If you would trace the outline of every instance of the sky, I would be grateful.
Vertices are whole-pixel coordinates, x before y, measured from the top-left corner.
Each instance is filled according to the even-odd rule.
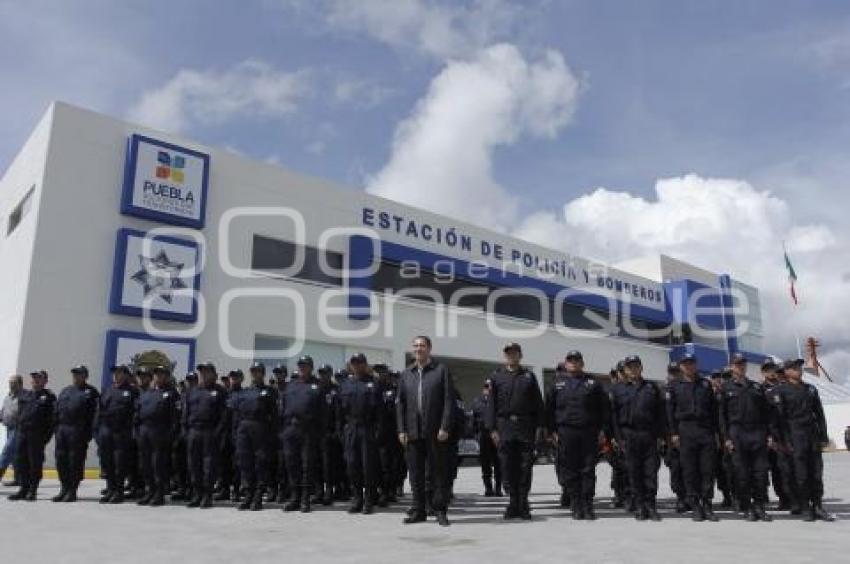
[[[0,171],[4,171],[51,100],[61,100],[143,124],[403,202],[462,219],[578,255],[612,262],[662,252],[760,287],[768,353],[795,356],[795,334],[820,338],[823,363],[838,380],[850,377],[850,230],[844,217],[850,207],[850,4],[843,1],[560,1],[316,0],[200,1],[0,1]],[[791,307],[782,254],[784,240],[797,272],[800,306]]]

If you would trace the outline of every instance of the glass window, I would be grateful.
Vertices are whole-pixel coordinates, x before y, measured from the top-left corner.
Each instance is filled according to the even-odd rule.
[[[18,226],[31,208],[32,204],[32,197],[34,192],[35,186],[32,186],[27,192],[22,199],[9,215],[7,226],[7,236],[11,235],[12,233]]]
[[[295,264],[296,256],[299,246],[291,242],[254,234],[253,239],[251,265],[252,269],[272,272],[288,268]],[[317,249],[309,246],[302,246],[301,249],[304,254],[304,262],[302,268],[292,276],[294,278],[338,286],[342,284],[341,277],[323,271],[319,258],[321,252],[326,256],[326,264],[338,272],[343,268],[343,255],[337,252]]]

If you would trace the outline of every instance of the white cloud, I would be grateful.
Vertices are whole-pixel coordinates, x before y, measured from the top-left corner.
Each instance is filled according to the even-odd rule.
[[[479,0],[469,3],[429,0],[361,0],[353,2],[345,0],[333,0],[324,4],[327,23],[335,28],[365,33],[384,43],[394,47],[411,49],[440,59],[470,55],[504,37],[517,20],[522,7],[502,0]]]
[[[194,124],[218,124],[236,118],[281,118],[295,111],[298,103],[309,91],[309,73],[305,71],[285,72],[263,61],[250,59],[223,70],[182,69],[163,85],[143,94],[140,100],[128,112],[129,119],[157,129],[181,133]]]
[[[360,108],[372,108],[381,104],[394,94],[394,89],[371,81],[359,79],[342,79],[337,81],[333,88],[333,100],[336,104],[353,106]]]
[[[850,288],[841,268],[850,261],[850,248],[847,235],[824,225],[798,223],[788,202],[741,180],[707,178],[691,175],[659,180],[656,185],[656,199],[649,200],[623,192],[601,188],[564,204],[561,214],[540,212],[528,218],[513,234],[535,242],[611,262],[658,253],[664,253],[716,272],[721,272],[760,288],[767,350],[780,354],[794,354],[795,333],[818,336],[827,345],[846,346],[850,327],[846,296]],[[782,256],[782,240],[786,242],[799,278],[797,286],[801,302],[795,310],[791,305],[786,272]],[[845,370],[845,362],[835,362],[839,370]],[[849,369],[840,378],[850,375]]]
[[[431,83],[427,94],[418,103],[412,114],[396,130],[392,154],[388,163],[368,184],[367,190],[378,195],[502,230],[514,223],[517,217],[517,199],[495,181],[492,174],[492,155],[496,147],[513,144],[523,136],[552,137],[569,122],[574,112],[579,84],[558,52],[548,50],[539,60],[529,61],[513,45],[501,44],[482,50],[473,60],[451,60]]]

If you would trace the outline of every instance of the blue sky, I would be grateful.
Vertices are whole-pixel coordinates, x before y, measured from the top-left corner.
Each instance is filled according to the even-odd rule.
[[[773,252],[790,230],[803,293],[842,296],[850,281],[846,265],[847,153],[850,139],[850,3],[838,1],[655,2],[478,0],[470,2],[399,0],[385,4],[370,2],[271,0],[255,2],[153,2],[76,1],[54,2],[0,0],[0,124],[0,170],[5,168],[51,100],[58,99],[120,117],[139,118],[213,146],[222,146],[351,187],[395,197],[386,184],[411,168],[398,132],[405,120],[423,128],[430,100],[439,98],[439,78],[467,65],[480,69],[487,48],[501,43],[514,49],[493,63],[523,62],[531,74],[551,52],[566,66],[548,70],[554,84],[578,86],[545,115],[559,124],[548,134],[508,118],[500,131],[480,141],[485,161],[471,175],[485,182],[479,195],[491,190],[516,206],[506,221],[524,224],[513,233],[539,240],[539,225],[608,234],[563,244],[617,260],[638,252],[663,251],[694,257],[685,239],[673,245],[616,246],[602,216],[589,223],[573,217],[599,197],[598,186],[619,194],[632,206],[676,213],[676,205],[661,206],[655,183],[662,178],[734,179],[756,206],[772,197],[783,205],[748,217],[747,207],[718,215],[718,231],[762,229],[751,221],[768,224],[769,236],[737,258],[727,252],[705,257],[706,266],[732,260],[729,270],[779,296],[782,273],[771,260],[763,277],[752,253]],[[823,321],[831,310],[814,303],[804,321],[837,349],[848,345],[848,321]],[[524,93],[508,110],[521,113],[533,104]],[[684,182],[692,189],[721,193],[711,182]],[[770,336],[775,350],[787,352],[787,334]],[[781,320],[784,311],[766,301],[772,323]],[[161,110],[160,100],[169,100],[182,123]],[[850,351],[833,361],[850,371]],[[646,225],[626,236],[653,238]],[[246,75],[259,92],[239,87]],[[274,99],[265,99],[268,80],[273,84]]]

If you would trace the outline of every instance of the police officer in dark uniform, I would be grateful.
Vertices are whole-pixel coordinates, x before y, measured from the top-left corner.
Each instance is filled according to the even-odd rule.
[[[216,492],[213,498],[214,501],[225,501],[231,499],[231,494],[235,491],[238,498],[240,489],[238,465],[236,454],[236,423],[234,415],[234,400],[241,390],[244,375],[240,369],[229,371],[226,381],[223,375],[221,380],[226,393],[225,412],[225,420],[222,426],[223,432],[221,436],[220,455],[220,474]]]
[[[179,424],[177,432],[173,439],[172,448],[173,490],[172,501],[186,500],[192,497],[188,464],[187,443],[187,435],[188,431],[183,424],[185,408],[189,391],[198,385],[198,374],[194,371],[189,371],[182,382],[182,391],[180,386],[174,387],[179,396],[177,406]]]
[[[275,419],[276,399],[274,392],[265,382],[265,365],[260,362],[254,362],[250,369],[252,385],[235,396],[233,402],[233,415],[237,426],[236,445],[236,452],[241,475],[246,492],[245,500],[239,505],[238,510],[261,511],[264,490],[270,482],[269,447]]]
[[[787,378],[787,383],[779,387],[774,398],[780,413],[780,429],[781,441],[792,457],[797,489],[796,496],[800,504],[805,504],[804,521],[812,521],[816,520],[833,521],[834,517],[824,510],[822,503],[824,492],[822,477],[823,470],[822,451],[828,445],[829,441],[823,407],[816,387],[802,380],[803,359],[795,359],[784,362],[784,371]]]
[[[720,395],[720,427],[725,449],[733,457],[736,485],[735,492],[742,511],[750,521],[771,521],[770,516],[765,511],[768,471],[768,444],[773,442],[773,437],[776,433],[771,417],[772,413],[764,387],[760,384],[747,379],[746,370],[746,358],[740,353],[734,353],[731,359],[732,379],[724,383]]]
[[[492,440],[491,433],[494,429],[489,428],[487,420],[487,413],[491,399],[491,382],[488,378],[484,384],[481,394],[473,400],[472,405],[473,431],[479,444],[479,458],[485,497],[502,496],[502,470],[498,455],[498,450]]]
[[[73,502],[77,500],[77,490],[83,478],[88,445],[93,436],[95,419],[100,395],[97,389],[87,383],[88,371],[86,366],[80,365],[71,369],[73,384],[64,388],[57,398],[56,409],[55,457],[60,483],[60,492],[51,499],[55,502]]]
[[[338,487],[340,480],[340,468],[344,467],[342,456],[343,449],[340,439],[337,434],[338,428],[336,417],[338,409],[339,389],[333,380],[333,367],[327,364],[322,364],[317,370],[318,382],[326,403],[325,412],[325,421],[326,427],[322,430],[318,445],[321,470],[317,477],[317,481],[314,502],[324,505],[332,505],[334,498],[334,489]]]
[[[124,485],[131,466],[136,463],[133,448],[133,436],[134,416],[137,390],[130,385],[130,369],[124,364],[111,367],[113,375],[112,385],[101,394],[97,423],[102,468],[106,477],[107,491],[100,499],[100,503],[121,504],[124,500]]]
[[[677,513],[685,513],[691,509],[687,502],[687,493],[681,468],[680,451],[678,446],[673,446],[671,441],[668,426],[667,431],[666,441],[664,445],[664,463],[668,467],[669,473],[670,488],[676,496],[676,505],[675,509]],[[677,381],[681,378],[681,371],[678,362],[669,362],[667,369],[667,380],[664,388],[665,394],[665,398],[668,397],[669,388]]]
[[[363,353],[355,353],[349,360],[353,374],[341,387],[339,398],[338,424],[340,428],[349,480],[352,487],[352,500],[348,512],[355,513],[372,514],[376,496],[376,473],[378,469],[377,440],[379,433],[381,398],[380,388],[370,372],[366,357]]]
[[[193,486],[192,498],[186,506],[208,508],[213,506],[213,490],[220,468],[220,443],[222,433],[227,432],[224,426],[227,421],[225,414],[226,393],[222,387],[217,384],[217,375],[215,367],[210,361],[197,365],[201,380],[199,385],[189,389],[183,412],[183,426],[187,433],[187,450],[190,474]]]
[[[627,504],[628,511],[634,513],[636,509],[635,500],[629,486],[629,477],[624,454],[617,442],[613,440],[606,454],[606,458],[611,466],[611,488],[614,492],[613,507],[620,508]],[[613,388],[619,384],[631,385],[631,381],[626,374],[624,360],[619,360],[614,370],[610,370],[611,387],[609,391],[609,401]]]
[[[37,497],[37,491],[42,475],[45,448],[53,433],[56,396],[46,387],[48,376],[44,370],[31,373],[31,390],[22,390],[18,398],[18,421],[17,425],[15,467],[16,478],[19,483],[19,490],[7,498],[12,501],[18,500],[35,501]]]
[[[535,440],[539,429],[544,428],[544,402],[537,379],[533,372],[520,365],[522,354],[521,345],[512,341],[503,348],[504,364],[490,376],[491,397],[488,403],[485,420],[493,442],[497,446],[503,475],[508,485],[510,499],[503,516],[506,519],[520,518],[524,520],[531,520],[529,498],[534,458]]]
[[[283,421],[284,411],[284,396],[288,385],[287,368],[282,364],[278,364],[272,369],[276,379],[277,390],[276,401],[276,420],[274,426],[274,438],[276,462],[275,466],[276,474],[272,477],[276,479],[275,495],[268,498],[269,502],[285,503],[289,498],[291,494],[285,458],[283,435],[285,426]]]
[[[562,449],[554,447],[554,463],[553,467],[555,471],[557,481],[561,491],[559,502],[561,508],[569,508],[571,504],[570,494],[566,486],[566,482],[564,476],[564,471],[565,465],[564,463]],[[564,382],[568,377],[563,362],[558,362],[556,366],[554,377],[552,382],[550,388],[554,386],[560,382]],[[554,435],[550,435],[549,439],[550,444],[554,443]]]
[[[164,497],[168,492],[170,480],[171,446],[179,427],[179,398],[175,390],[169,385],[170,369],[161,365],[155,367],[153,373],[153,385],[142,391],[137,404],[136,414],[141,473],[146,487],[145,493],[137,503],[139,505],[162,506],[164,502]]]
[[[770,481],[778,498],[778,510],[790,510],[792,497],[790,493],[794,488],[793,481],[789,480],[789,472],[785,471],[787,465],[783,464],[783,454],[780,449],[779,437],[774,437],[774,441],[768,445],[768,460]],[[771,419],[776,426],[779,422],[779,415],[773,397],[779,384],[776,373],[777,364],[773,358],[767,357],[762,361],[761,368],[762,383],[771,409]],[[765,499],[769,497],[766,492]]]
[[[313,490],[317,481],[317,461],[319,453],[318,443],[326,429],[326,398],[313,372],[313,358],[306,355],[298,359],[298,378],[287,385],[283,403],[284,432],[283,436],[285,460],[293,496],[284,507],[285,512],[299,510],[306,513],[311,511]]]
[[[679,448],[682,468],[688,499],[692,509],[693,521],[716,520],[711,503],[713,495],[714,475],[719,441],[718,414],[716,396],[710,382],[698,374],[696,355],[687,352],[680,361],[683,378],[670,384],[667,393],[667,414],[671,435],[671,446]]]
[[[391,502],[397,501],[397,471],[399,460],[403,455],[397,436],[396,417],[395,418],[396,408],[395,404],[397,392],[389,367],[382,363],[376,363],[373,367],[381,393],[381,400],[378,410],[378,432],[379,486],[380,492],[378,503],[379,507],[385,507]],[[342,379],[337,374],[337,379],[343,388],[347,378]]]
[[[608,396],[600,384],[583,372],[584,362],[580,351],[574,350],[567,353],[565,360],[566,378],[554,384],[546,395],[547,429],[561,451],[563,456],[565,486],[571,499],[573,519],[596,519],[593,504],[595,493],[596,475],[595,470],[600,441],[611,434]]]
[[[735,510],[740,513],[740,504],[735,493],[735,473],[733,469],[733,465],[731,452],[724,447],[721,440],[718,444],[716,457],[715,476],[717,488],[721,492],[722,496],[721,507],[726,508],[730,508],[734,506]],[[718,369],[712,371],[710,375],[710,381],[714,390],[718,406],[720,403],[723,384],[731,378],[731,372],[725,369]]]
[[[620,383],[611,390],[613,430],[617,443],[623,450],[635,507],[635,519],[640,520],[650,519],[658,522],[660,518],[657,512],[656,501],[658,482],[658,472],[660,464],[659,444],[663,439],[665,431],[665,401],[664,396],[656,384],[643,378],[643,368],[641,360],[637,355],[624,358],[624,366],[630,383]]]

